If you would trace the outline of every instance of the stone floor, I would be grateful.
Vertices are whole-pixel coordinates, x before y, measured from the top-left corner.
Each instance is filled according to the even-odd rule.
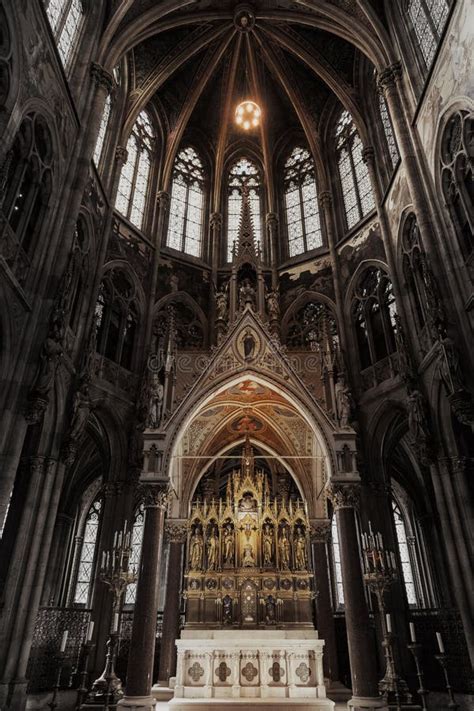
[[[156,711],[168,711],[168,704],[165,702],[159,702],[156,707]],[[341,710],[347,711],[347,707],[346,704],[336,704],[335,709],[334,711],[343,711]]]

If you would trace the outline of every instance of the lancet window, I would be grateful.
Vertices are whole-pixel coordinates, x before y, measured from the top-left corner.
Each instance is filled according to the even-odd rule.
[[[261,204],[262,197],[261,193],[262,187],[260,174],[256,165],[246,157],[241,157],[231,168],[228,180],[227,217],[227,261],[232,261],[234,246],[238,241],[240,221],[242,210],[243,191],[244,185],[248,185],[250,208],[256,245],[257,248],[261,248],[262,237],[261,216],[262,211]]]
[[[131,368],[133,359],[135,338],[138,327],[138,308],[135,287],[122,271],[112,270],[106,273],[100,288],[98,300],[96,306],[97,340],[97,351],[109,359],[118,363],[123,367],[129,369]]]
[[[288,248],[290,257],[318,248],[322,245],[322,238],[316,180],[313,160],[308,150],[298,146],[293,149],[284,166],[284,188],[285,206],[288,236]]]
[[[428,302],[426,290],[426,261],[415,214],[410,214],[405,223],[403,233],[403,272],[411,305],[415,328],[420,335],[428,337],[428,333],[424,334],[425,328],[429,317]],[[428,344],[425,338],[421,338],[420,343],[423,350],[427,350]]]
[[[111,110],[111,97],[109,94],[106,98],[104,109],[102,116],[96,143],[93,158],[95,165],[98,167],[101,159],[105,141]]]
[[[448,0],[407,0],[407,13],[414,31],[418,51],[420,52],[427,69],[431,66],[447,19],[451,2]]]
[[[94,570],[96,563],[96,548],[103,505],[102,499],[98,498],[92,504],[87,515],[82,536],[83,540],[80,555],[77,577],[75,583],[74,604],[79,605],[87,606],[90,595],[91,585],[94,575]]]
[[[336,126],[336,152],[347,225],[349,229],[353,227],[375,207],[369,173],[362,154],[362,143],[350,113],[344,109]]]
[[[28,114],[23,121],[11,149],[6,158],[7,172],[3,194],[0,198],[0,210],[3,220],[3,242],[8,245],[6,261],[21,283],[25,280],[30,266],[30,257],[42,228],[52,189],[53,149],[50,131],[43,117],[36,114]]]
[[[449,118],[442,136],[440,169],[443,193],[458,240],[465,260],[470,259],[474,251],[474,143],[473,139],[474,131],[474,112],[458,111]]]
[[[140,560],[143,539],[144,519],[144,507],[142,503],[136,512],[132,530],[131,545],[132,550],[129,563],[129,569],[138,571]],[[131,605],[135,604],[136,596],[136,583],[131,583],[127,588],[125,598],[125,605]]]
[[[411,606],[417,606],[418,604],[415,582],[415,577],[409,548],[410,544],[407,534],[404,518],[400,507],[394,499],[392,499],[392,508],[401,569],[404,586],[408,604]]]
[[[116,200],[116,209],[120,212],[133,224],[140,230],[143,224],[148,194],[152,155],[155,138],[154,131],[149,114],[143,110],[137,118],[127,143],[127,159],[122,168]]]
[[[336,517],[337,516],[333,515],[331,525],[331,532],[332,554],[333,562],[335,598],[336,608],[344,607],[344,592],[342,580],[342,571],[339,538]]]
[[[385,135],[388,151],[393,168],[396,166],[399,160],[399,153],[390,117],[388,111],[385,99],[382,93],[378,93],[379,111]]]
[[[204,218],[204,168],[200,157],[192,147],[187,147],[180,151],[175,161],[173,174],[167,242],[167,246],[186,253],[195,257],[200,257],[202,252],[202,238]]]
[[[375,267],[370,267],[363,272],[356,286],[352,314],[355,329],[361,367],[364,369],[383,359],[396,350],[395,330],[396,326],[396,306],[391,282],[388,276],[382,269]]]
[[[293,349],[303,349],[308,348],[316,350],[326,344],[333,350],[337,350],[339,343],[337,324],[333,314],[328,306],[318,301],[310,301],[293,314],[286,331],[286,345]]]
[[[46,11],[51,28],[56,41],[59,54],[65,68],[69,67],[76,47],[83,22],[85,12],[84,5],[84,0],[46,0]]]

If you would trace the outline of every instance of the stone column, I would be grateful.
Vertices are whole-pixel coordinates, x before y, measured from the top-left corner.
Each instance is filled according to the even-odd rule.
[[[168,686],[170,677],[175,676],[176,670],[176,648],[175,641],[179,635],[180,591],[182,575],[183,554],[187,531],[187,522],[183,520],[171,519],[166,522],[165,529],[165,535],[169,543],[168,575],[167,579],[162,632],[158,681],[158,686]]]
[[[145,515],[143,538],[144,543],[140,563],[137,587],[134,617],[127,672],[127,681],[125,695],[117,704],[123,709],[148,709],[154,711],[156,702],[151,693],[155,646],[160,563],[165,514],[168,502],[168,483],[161,482],[141,485],[140,490],[144,503]]]
[[[385,699],[379,696],[375,657],[375,652],[369,624],[369,616],[362,573],[355,513],[359,505],[360,493],[360,483],[356,481],[336,481],[329,482],[327,491],[335,509],[339,537],[344,595],[346,602],[345,612],[353,695],[348,705],[358,711],[375,708],[388,709]]]
[[[278,274],[277,270],[278,256],[277,250],[278,238],[278,217],[276,213],[271,212],[266,215],[266,225],[268,237],[268,242],[270,246],[270,258],[272,273],[272,289],[278,288]]]
[[[332,681],[337,681],[339,677],[335,625],[331,601],[330,582],[328,572],[328,566],[327,545],[329,540],[331,527],[330,521],[326,519],[313,519],[310,523],[310,532],[313,556],[313,563],[315,576],[317,627],[319,637],[325,641],[323,660],[324,676]]]

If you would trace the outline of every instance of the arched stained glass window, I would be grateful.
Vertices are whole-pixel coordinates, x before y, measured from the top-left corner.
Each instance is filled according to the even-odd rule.
[[[407,0],[407,10],[415,35],[418,47],[427,69],[431,66],[447,19],[451,2],[448,0]]]
[[[74,597],[74,603],[87,606],[89,600],[91,584],[93,577],[96,555],[96,548],[102,508],[102,499],[97,499],[90,508],[86,518],[77,576]]]
[[[261,180],[259,172],[255,164],[246,157],[241,157],[231,168],[228,181],[227,226],[227,261],[232,261],[234,246],[238,240],[240,222],[242,206],[243,185],[247,185],[249,189],[249,198],[255,238],[257,248],[261,248]]]
[[[144,507],[142,503],[137,511],[135,517],[132,531],[131,544],[132,549],[129,564],[130,571],[138,571],[140,560],[143,537],[144,519]],[[131,583],[127,588],[125,598],[125,604],[130,605],[135,604],[137,583]]]
[[[93,158],[95,164],[98,168],[103,150],[107,129],[111,111],[111,99],[110,95],[108,95],[105,102],[104,110],[102,116],[95,148]]]
[[[403,580],[409,606],[417,606],[418,603],[416,591],[414,572],[410,555],[409,546],[405,524],[400,507],[393,498],[392,501],[392,508],[401,567]]]
[[[180,151],[175,161],[173,174],[167,242],[167,246],[186,253],[199,258],[202,252],[202,239],[204,212],[204,171],[202,162],[196,151],[190,146]]]
[[[378,97],[379,101],[379,110],[383,126],[387,144],[388,150],[393,167],[395,167],[399,160],[399,153],[392,126],[385,99],[382,93],[379,93]]]
[[[127,160],[122,168],[116,200],[116,208],[140,230],[142,227],[148,191],[154,138],[154,130],[149,116],[146,111],[142,111],[137,118],[127,143]]]
[[[95,310],[97,329],[97,352],[127,369],[131,369],[133,361],[135,338],[138,328],[138,306],[135,286],[124,272],[120,270],[110,270],[105,275],[101,284]]]
[[[340,550],[337,523],[335,514],[333,514],[331,525],[331,535],[332,549],[334,573],[335,593],[337,607],[343,607],[345,603],[344,598],[344,592],[342,578],[342,572]]]
[[[284,165],[284,183],[285,205],[288,234],[288,244],[290,257],[318,248],[322,245],[322,239],[316,183],[313,160],[308,150],[301,147],[295,147]]]
[[[54,34],[61,59],[65,68],[69,67],[76,45],[84,17],[84,11],[83,0],[46,0],[46,11],[50,25]]]
[[[369,173],[362,155],[362,142],[349,112],[345,110],[341,115],[336,128],[336,151],[346,216],[347,226],[350,230],[354,226],[375,207]]]

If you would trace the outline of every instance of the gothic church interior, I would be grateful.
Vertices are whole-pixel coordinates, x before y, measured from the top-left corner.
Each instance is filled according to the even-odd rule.
[[[474,301],[474,0],[174,0],[0,0],[0,711],[111,708],[127,711],[173,710],[473,709],[474,700],[473,553]]]

